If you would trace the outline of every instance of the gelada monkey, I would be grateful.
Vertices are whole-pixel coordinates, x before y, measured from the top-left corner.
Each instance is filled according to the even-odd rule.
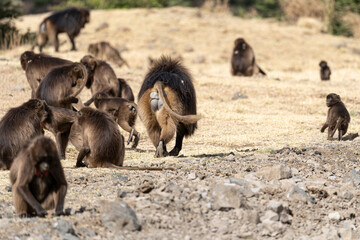
[[[145,78],[138,95],[138,113],[146,128],[149,136],[156,149],[155,157],[161,157],[169,155],[173,156],[177,156],[182,148],[183,138],[192,135],[197,127],[197,121],[201,118],[196,113],[196,95],[191,76],[187,69],[181,64],[179,60],[174,60],[169,57],[162,56],[159,60],[155,61],[153,65],[150,69]],[[174,148],[168,153],[166,149],[166,145],[173,137],[176,131],[176,143]]]
[[[71,50],[76,50],[74,38],[79,35],[81,28],[84,28],[85,24],[89,22],[90,18],[89,10],[82,8],[77,8],[73,7],[69,8],[55,12],[51,15],[43,20],[40,24],[35,44],[32,48],[32,51],[36,45],[39,46],[39,51],[42,52],[42,48],[47,44],[48,40],[55,45],[55,51],[58,53],[59,47],[58,33],[67,33],[72,45]]]
[[[86,83],[86,87],[91,89],[92,97],[83,105],[88,106],[94,101],[94,97],[98,92],[103,92],[113,97],[120,97],[125,98],[133,102],[134,98],[133,93],[130,87],[125,80],[120,78],[116,78],[115,73],[111,66],[104,61],[99,60],[95,58],[90,55],[86,55],[81,59],[81,63],[85,65],[88,72],[88,78]]]
[[[43,135],[44,133],[42,123],[47,117],[47,106],[45,102],[41,100],[36,99],[32,99],[27,102],[23,103],[21,106],[10,109],[3,117],[0,122],[0,169],[10,169],[13,160],[20,151],[25,144],[31,139],[39,135]]]
[[[88,107],[83,107],[77,114],[78,123],[75,130],[80,130],[82,136],[77,139],[82,139],[82,144],[77,158],[76,167],[88,166],[92,168],[102,167],[105,168],[113,168],[127,170],[163,170],[166,168],[140,167],[131,167],[123,166],[125,152],[124,139],[119,130],[115,122],[108,113]],[[75,143],[75,147],[80,144]]]
[[[140,137],[140,133],[135,130],[134,126],[136,121],[137,115],[137,105],[133,102],[128,101],[127,99],[114,97],[114,98],[110,97],[104,93],[99,93],[95,95],[94,103],[97,109],[107,112],[113,116],[114,116],[115,120],[121,128],[130,133],[127,143],[128,145],[132,140],[134,135],[134,142],[131,148],[136,148],[138,144]]]
[[[257,65],[254,52],[251,46],[242,38],[237,38],[234,43],[234,47],[231,60],[231,71],[232,75],[237,76],[251,76],[255,74],[262,73],[260,74],[266,75],[266,73]]]
[[[107,42],[102,41],[102,42],[95,43],[93,44],[89,44],[88,48],[88,52],[96,57],[96,58],[101,59],[106,61],[110,61],[115,63],[120,67],[125,64],[128,68],[129,67],[128,63],[122,58],[118,50],[113,47]]]
[[[65,159],[65,151],[68,143],[70,131],[73,124],[76,120],[76,115],[75,111],[69,109],[50,106],[48,108],[48,115],[43,124],[44,128],[53,133],[55,137],[57,146],[57,150],[59,154],[60,159]]]
[[[320,69],[320,74],[321,80],[330,80],[331,71],[329,66],[328,66],[326,61],[322,61],[319,63]]]
[[[31,51],[27,51],[20,55],[22,56],[20,58],[21,65],[26,74],[27,79],[30,86],[32,90],[32,98],[35,98],[35,94],[38,87],[40,83],[44,78],[49,71],[56,67],[69,64],[72,64],[72,62],[64,59],[53,57],[43,54],[36,54]]]
[[[36,216],[43,217],[47,214],[46,210],[55,208],[55,215],[63,215],[64,202],[67,190],[67,184],[62,166],[58,157],[55,144],[50,138],[40,136],[31,140],[29,144],[23,148],[19,155],[15,158],[10,170],[10,179],[12,186],[13,200],[17,214],[21,217],[28,217],[36,215]]]
[[[82,58],[80,62],[85,65],[88,73],[88,78],[86,82],[86,87],[91,89],[91,92],[93,96],[97,93],[104,92],[111,96],[116,97],[120,95],[120,89],[119,82],[114,71],[109,64],[104,61],[99,60],[90,55],[87,55]],[[90,105],[94,99],[92,98],[84,104],[87,106]]]
[[[338,141],[342,140],[342,137],[346,134],[350,120],[350,115],[346,108],[344,104],[341,100],[340,96],[334,93],[330,93],[326,98],[326,104],[329,108],[327,116],[327,119],[325,123],[321,129],[321,132],[324,132],[327,127],[328,129],[328,140],[332,140],[336,130],[338,130]]]
[[[36,94],[36,98],[45,100],[48,105],[70,109],[72,109],[72,103],[78,103],[79,99],[76,97],[81,91],[85,85],[87,78],[87,72],[85,66],[80,63],[74,63],[69,65],[58,67],[51,70],[40,84],[37,90]]]

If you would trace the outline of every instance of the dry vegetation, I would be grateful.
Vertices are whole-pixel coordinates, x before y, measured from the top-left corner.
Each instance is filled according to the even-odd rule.
[[[76,40],[78,52],[70,52],[70,43],[65,35],[60,36],[60,42],[67,41],[60,48],[60,53],[55,53],[52,46],[45,48],[46,53],[78,62],[86,52],[89,43],[106,40],[120,49],[126,46],[127,50],[121,53],[128,62],[131,68],[112,66],[118,76],[127,79],[136,96],[148,68],[148,56],[157,57],[164,54],[183,57],[185,65],[189,68],[194,76],[198,102],[198,111],[203,117],[199,123],[199,128],[193,137],[184,140],[184,146],[180,154],[189,157],[204,154],[235,152],[241,150],[257,148],[259,155],[287,145],[298,147],[306,146],[321,142],[327,142],[325,133],[320,134],[320,127],[326,119],[327,108],[324,101],[327,94],[333,92],[341,96],[351,115],[350,132],[358,132],[360,127],[359,112],[360,97],[358,93],[360,66],[360,56],[352,50],[358,46],[357,40],[316,33],[308,29],[280,23],[274,20],[244,19],[234,17],[227,14],[216,14],[195,9],[179,8],[167,9],[101,10],[91,11],[91,21]],[[31,91],[19,61],[20,54],[31,46],[25,46],[0,53],[0,80],[2,88],[0,95],[0,118],[11,108],[19,105],[30,97]],[[238,37],[243,37],[254,48],[258,63],[267,74],[267,77],[234,77],[230,75],[230,58],[234,40]],[[125,165],[138,165],[163,162],[167,165],[176,166],[178,159],[170,157],[162,159],[153,159],[154,149],[140,120],[136,123],[142,135],[138,147],[145,152],[127,151],[125,155]],[[78,175],[94,173],[100,181],[106,182],[114,171],[101,169],[73,169],[77,153],[72,146],[68,150],[68,159],[62,162],[70,179]],[[16,23],[18,29],[36,31],[39,24],[47,14],[22,16]],[[79,187],[69,191],[66,205],[76,208],[85,203],[91,205],[96,193],[83,194],[82,204],[77,202]],[[318,62],[326,59],[332,71],[331,81],[327,82],[320,81]],[[0,190],[9,184],[8,171],[0,173]],[[247,99],[231,100],[236,91],[246,95]],[[109,27],[98,32],[94,30],[103,22],[107,22]],[[90,90],[84,90],[80,97],[84,101],[90,97]],[[11,192],[0,197],[7,202],[11,202]],[[14,86],[23,86],[26,91],[13,91]],[[192,169],[190,160],[187,168]],[[8,210],[11,214],[13,209]]]

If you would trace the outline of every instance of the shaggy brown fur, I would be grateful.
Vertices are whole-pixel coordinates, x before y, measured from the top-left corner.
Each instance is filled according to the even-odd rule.
[[[162,56],[159,60],[154,62],[154,64],[150,69],[144,80],[138,96],[138,112],[156,149],[155,157],[162,157],[168,155],[166,148],[166,144],[171,140],[176,132],[176,143],[174,148],[169,154],[174,156],[178,155],[182,147],[182,143],[184,136],[191,136],[197,127],[197,122],[200,118],[196,113],[196,95],[191,76],[187,69],[177,60]]]
[[[121,94],[119,81],[110,65],[103,61],[97,59],[89,55],[88,55],[81,58],[81,63],[85,65],[88,73],[88,78],[86,83],[86,87],[91,89],[92,96],[94,96],[96,93],[103,92],[113,97],[119,97]],[[93,97],[87,101],[84,105],[89,106],[93,102]]]
[[[64,215],[63,210],[65,198],[67,190],[67,184],[62,166],[61,165],[55,145],[53,141],[46,137],[40,136],[33,139],[19,154],[15,159],[10,171],[10,179],[12,186],[13,200],[17,214],[21,217],[27,217],[35,215],[43,218],[47,213],[45,209],[51,209],[55,207],[55,211],[56,215]]]
[[[326,61],[322,61],[319,63],[320,69],[320,74],[321,80],[330,80],[331,71],[329,66],[328,66]]]
[[[72,103],[76,103],[79,101],[76,97],[81,91],[85,85],[87,78],[87,72],[85,66],[80,63],[73,63],[73,64],[55,68],[49,72],[39,86],[36,95],[37,98],[45,100],[48,105],[70,109],[72,109]]]
[[[98,93],[95,97],[94,103],[96,107],[100,110],[107,112],[114,116],[115,120],[121,128],[130,133],[127,143],[128,145],[132,140],[134,135],[134,142],[131,148],[136,148],[138,144],[140,137],[140,133],[137,132],[134,127],[137,116],[137,105],[133,102],[128,101],[127,99],[121,98],[110,98],[107,94],[103,93]]]
[[[125,64],[128,68],[129,67],[128,63],[122,58],[118,50],[113,47],[107,42],[102,41],[97,43],[91,44],[88,47],[88,52],[93,55],[97,58],[103,60],[113,62],[119,66],[120,67]]]
[[[83,141],[77,159],[76,167],[88,166],[94,168],[100,167],[115,168],[125,170],[162,170],[165,168],[139,167],[129,167],[123,166],[125,152],[124,139],[119,130],[116,124],[108,113],[87,107],[84,107],[77,113],[78,125],[74,125],[81,131],[81,138]]]
[[[54,134],[60,159],[65,159],[65,151],[68,143],[70,131],[72,126],[76,119],[76,113],[72,110],[68,109],[49,106],[48,115],[47,119],[43,123],[45,129],[46,129]]]
[[[327,116],[327,120],[321,129],[321,133],[322,131],[323,133],[328,126],[328,140],[332,140],[333,136],[334,135],[336,130],[338,130],[338,140],[342,140],[342,137],[346,134],[350,120],[350,115],[346,108],[344,104],[341,100],[340,96],[334,93],[332,93],[327,96],[326,100],[326,104],[329,108]]]
[[[32,90],[32,98],[35,98],[35,94],[40,83],[43,80],[47,73],[55,67],[61,66],[63,65],[72,64],[72,62],[64,59],[53,57],[43,54],[36,54],[31,51],[26,51],[21,55],[20,60],[23,70],[25,70],[27,79],[30,86]]]
[[[9,169],[14,159],[20,151],[27,143],[30,140],[36,136],[45,134],[42,128],[42,123],[47,117],[47,107],[45,102],[41,100],[36,99],[32,99],[18,107],[10,109],[0,121],[0,169]]]
[[[68,36],[72,44],[71,50],[76,50],[74,38],[79,35],[81,28],[84,28],[85,24],[89,22],[90,18],[89,10],[82,8],[73,8],[69,8],[55,12],[51,15],[43,20],[40,25],[35,44],[32,49],[37,45],[39,46],[39,51],[41,52],[43,48],[49,40],[55,47],[55,51],[58,53],[59,47],[58,33],[67,33]]]
[[[233,52],[231,60],[231,71],[232,75],[237,76],[251,76],[255,74],[260,73],[264,75],[266,75],[266,73],[257,65],[254,52],[251,46],[242,38],[235,39]]]

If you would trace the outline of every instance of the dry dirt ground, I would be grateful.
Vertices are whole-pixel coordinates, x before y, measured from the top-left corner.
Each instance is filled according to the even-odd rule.
[[[181,56],[194,77],[198,103],[198,111],[203,117],[194,136],[184,140],[184,145],[179,157],[153,158],[154,150],[141,121],[137,120],[137,128],[142,134],[137,151],[126,148],[125,164],[136,166],[150,165],[176,167],[175,171],[154,172],[120,171],[109,169],[74,169],[77,150],[70,145],[67,150],[67,159],[62,162],[69,186],[66,202],[69,216],[23,219],[16,218],[9,187],[9,171],[0,172],[0,239],[235,239],[360,239],[359,189],[360,181],[359,165],[360,141],[328,141],[320,129],[326,118],[325,96],[333,91],[341,96],[351,115],[350,132],[359,132],[359,91],[360,57],[357,49],[359,40],[332,36],[316,32],[310,28],[302,28],[271,20],[245,19],[188,8],[170,8],[166,9],[101,10],[91,11],[91,20],[76,40],[78,51],[71,53],[69,40],[62,34],[60,53],[55,53],[52,46],[45,48],[46,53],[76,61],[86,54],[89,43],[105,40],[123,50],[122,54],[131,68],[112,66],[119,77],[126,78],[136,95],[148,69],[148,56],[157,57],[163,54]],[[19,55],[31,46],[25,46],[0,53],[0,118],[12,107],[17,106],[29,99],[31,91],[19,62]],[[230,72],[230,58],[234,39],[244,37],[255,51],[258,63],[267,73],[267,77],[231,77]],[[35,31],[46,14],[23,16],[16,23],[20,29]],[[332,70],[331,81],[320,82],[318,62],[326,59]],[[121,219],[125,213],[113,206],[123,205],[125,201],[137,214],[137,223]],[[80,94],[83,102],[90,97],[90,90],[85,90]],[[234,93],[241,93],[249,98],[232,100]],[[100,31],[94,31],[101,23],[108,23],[108,27]]]

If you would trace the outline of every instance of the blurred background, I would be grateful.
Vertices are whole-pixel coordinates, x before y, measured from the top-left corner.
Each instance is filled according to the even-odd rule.
[[[272,18],[290,24],[295,24],[320,29],[321,32],[350,37],[360,38],[360,28],[358,27],[360,22],[360,0],[0,0],[0,49],[11,48],[20,44],[32,42],[35,37],[35,33],[28,32],[24,33],[19,33],[12,23],[12,20],[22,15],[39,13],[57,10],[70,6],[79,6],[91,9],[137,8],[162,8],[166,7],[179,6],[203,8],[213,12],[219,12],[226,13],[245,18]]]

